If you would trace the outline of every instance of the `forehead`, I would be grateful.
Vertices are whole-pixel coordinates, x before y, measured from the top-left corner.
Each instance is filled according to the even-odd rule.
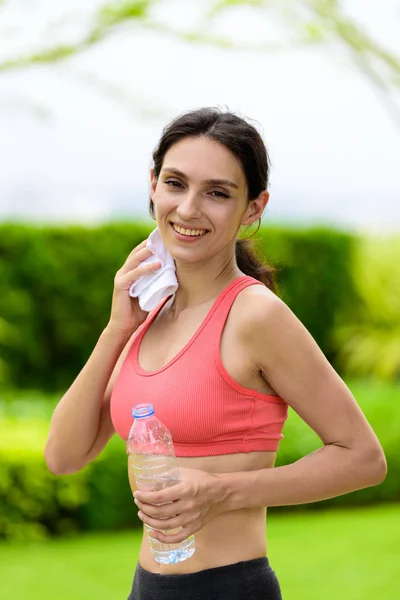
[[[235,155],[222,144],[218,142],[205,137],[197,137],[195,138],[186,138],[174,144],[167,152],[164,158],[162,169],[165,170],[169,167],[176,168],[183,172],[190,179],[201,181],[211,179],[229,179],[233,181],[240,187],[245,187],[245,177],[241,166]]]

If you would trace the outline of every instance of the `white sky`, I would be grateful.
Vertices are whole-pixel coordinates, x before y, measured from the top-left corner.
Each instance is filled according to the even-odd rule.
[[[65,64],[0,74],[0,218],[48,221],[93,221],[147,214],[148,176],[151,153],[164,125],[179,112],[204,105],[226,106],[259,122],[272,157],[271,198],[264,222],[334,222],[343,226],[378,231],[400,228],[400,133],[371,85],[337,50],[297,49],[278,54],[231,51],[179,42],[158,33],[130,28]],[[9,3],[0,15],[0,37],[0,60],[40,45],[40,39],[49,40],[44,24],[64,18],[60,6],[68,6],[68,29],[52,26],[53,41],[71,39],[77,32],[73,11],[96,5],[100,2],[30,2],[20,0]],[[398,3],[387,0],[376,3],[354,0],[345,4],[381,42],[400,50],[396,34],[400,20]],[[241,41],[282,39],[282,30],[248,9],[221,21],[217,31]],[[170,1],[159,14],[172,26],[199,22],[191,3]],[[109,93],[102,93],[95,81],[100,77],[109,87]],[[35,105],[49,114],[46,118],[35,116]],[[118,90],[126,94],[118,100],[111,97]],[[202,1],[195,7],[203,9]]]

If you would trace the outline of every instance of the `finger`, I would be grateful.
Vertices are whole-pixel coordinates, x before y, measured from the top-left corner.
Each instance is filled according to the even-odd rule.
[[[125,262],[126,263],[135,259],[135,260],[139,257],[145,254],[145,255],[149,255],[153,254],[153,253],[150,248],[146,245],[141,246],[143,247],[139,247],[134,250],[127,258]]]
[[[153,254],[151,250],[146,247],[142,247],[137,253],[135,249],[135,251],[129,255],[122,267],[118,270],[118,275],[122,275],[126,273],[136,267],[142,262],[149,258]]]
[[[160,505],[176,501],[181,499],[184,494],[184,489],[181,483],[177,484],[163,490],[155,491],[150,491],[138,490],[134,492],[134,498],[145,504]]]
[[[143,248],[145,248],[147,244],[148,240],[149,239],[144,239],[141,243],[136,246],[132,250],[128,256],[128,258],[136,253]]]
[[[118,282],[117,287],[122,290],[129,289],[132,284],[144,275],[154,272],[161,268],[161,262],[157,262],[143,265],[140,265],[119,279]]]
[[[124,265],[133,257],[139,252],[142,250],[147,248],[147,239],[145,239],[137,246],[131,250],[126,259]]]
[[[135,499],[135,502],[139,509],[146,515],[153,518],[158,519],[165,519],[173,517],[181,513],[184,507],[182,502],[177,501],[159,506],[155,506],[150,504],[142,503]]]
[[[183,523],[181,515],[168,519],[157,519],[150,517],[141,511],[139,511],[138,515],[139,519],[149,526],[153,529],[171,531],[181,527],[187,523]]]

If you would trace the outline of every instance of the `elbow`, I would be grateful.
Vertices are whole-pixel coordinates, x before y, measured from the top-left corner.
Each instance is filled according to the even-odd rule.
[[[80,470],[80,468],[72,465],[71,463],[60,457],[53,451],[46,446],[44,453],[44,457],[47,467],[52,474],[57,475],[66,475],[75,473]]]
[[[376,481],[374,485],[378,485],[382,483],[383,483],[386,478],[387,474],[387,462],[384,454],[383,451],[381,451],[375,462],[376,462],[376,467],[375,465],[376,473]]]
[[[72,468],[70,465],[63,464],[63,463],[58,461],[51,457],[46,457],[45,455],[45,460],[47,467],[51,473],[58,476],[72,474],[78,471],[79,469]]]
[[[381,484],[386,479],[387,473],[387,462],[383,451],[380,446],[369,451],[364,458],[364,471],[368,480],[368,486],[376,486]]]

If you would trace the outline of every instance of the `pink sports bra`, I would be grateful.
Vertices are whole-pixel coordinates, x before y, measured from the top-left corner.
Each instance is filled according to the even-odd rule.
[[[176,455],[180,457],[207,456],[258,451],[277,451],[288,410],[287,404],[280,397],[266,394],[243,387],[230,376],[222,364],[220,353],[221,335],[231,307],[239,292],[248,286],[261,283],[250,276],[241,276],[230,284],[217,298],[199,328],[180,352],[162,368],[152,372],[146,372],[140,366],[138,360],[139,346],[147,330],[169,298],[163,300],[159,306],[149,314],[145,322],[138,328],[129,351],[114,385],[110,406],[112,422],[117,433],[126,441],[133,420],[132,407],[137,403],[153,403],[156,416],[168,427],[172,435]]]

